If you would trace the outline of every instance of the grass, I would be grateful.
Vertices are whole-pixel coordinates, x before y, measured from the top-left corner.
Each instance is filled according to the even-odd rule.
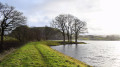
[[[0,64],[1,67],[37,67],[41,66],[39,67],[45,66],[43,59],[41,55],[37,49],[35,47],[34,43],[31,43],[27,44],[19,49],[17,50],[13,53],[5,57],[1,63]]]
[[[12,49],[6,50],[0,53],[0,63],[3,58],[4,60],[4,57],[10,54],[16,50],[15,48],[10,48]]]
[[[4,57],[5,58],[1,61],[0,66],[1,67],[89,67],[91,66],[87,65],[86,64],[75,59],[65,55],[53,49],[46,45],[49,45],[53,43],[55,46],[55,44],[59,44],[59,43],[51,41],[46,41],[48,42],[43,41],[41,42],[31,42],[14,51],[14,52]]]
[[[4,41],[18,41],[17,39],[9,36],[4,36]],[[1,38],[1,37],[0,37]],[[0,39],[1,40],[1,39]]]
[[[53,41],[47,40],[49,41],[41,41],[41,43],[49,46],[55,46],[63,44],[76,44],[75,42],[74,41],[70,42],[65,41],[65,43],[62,41]],[[85,42],[78,42],[77,44],[86,44]]]

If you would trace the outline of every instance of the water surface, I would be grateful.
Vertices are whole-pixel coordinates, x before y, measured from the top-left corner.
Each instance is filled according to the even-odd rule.
[[[67,45],[51,46],[51,48],[55,49],[67,55],[77,59],[81,61],[86,63],[95,67],[120,67],[120,41],[83,41],[87,43],[88,44],[81,44],[75,45],[77,44]]]

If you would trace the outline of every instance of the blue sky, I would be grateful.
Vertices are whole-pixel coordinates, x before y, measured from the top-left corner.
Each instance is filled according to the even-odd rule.
[[[36,27],[48,25],[48,27],[50,23],[57,15],[62,14],[71,14],[77,17],[83,21],[85,21],[87,22],[87,26],[88,28],[89,34],[101,34],[99,35],[106,34],[120,34],[120,31],[117,30],[120,29],[120,11],[120,7],[119,9],[120,4],[120,0],[0,0],[0,2],[9,4],[9,5],[13,6],[18,10],[24,13],[24,14],[27,18],[27,25],[31,27],[38,26]]]

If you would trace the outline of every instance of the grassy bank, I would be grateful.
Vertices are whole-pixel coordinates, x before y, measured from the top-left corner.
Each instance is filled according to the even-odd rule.
[[[52,45],[58,44],[60,43],[54,42],[54,43],[42,41],[43,42],[32,42],[25,45],[15,51],[7,56],[1,61],[0,66],[1,67],[91,67],[89,66],[84,63],[70,57],[58,52],[59,51],[54,50],[48,46],[46,45],[54,44]]]
[[[73,42],[69,42],[65,41],[65,43],[62,41],[41,41],[41,43],[46,45],[51,46],[63,45],[64,43],[64,45],[67,44],[76,44],[73,40]],[[84,42],[78,42],[77,44],[87,44]]]

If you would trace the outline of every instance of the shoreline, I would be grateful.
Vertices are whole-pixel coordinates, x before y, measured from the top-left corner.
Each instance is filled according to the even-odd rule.
[[[73,67],[71,66],[76,67],[93,67],[86,64],[85,63],[80,61],[76,59],[66,55],[62,53],[51,48],[50,47],[49,43],[50,44],[59,44],[56,42],[51,41],[47,42],[49,41],[45,41],[43,42],[32,42],[28,43],[25,45],[15,50],[16,51],[9,54],[10,55],[5,56],[3,60],[1,61],[0,66],[4,65],[7,66],[5,65],[12,66],[10,65],[15,66],[16,66],[16,61],[18,61],[20,62],[17,62],[17,66],[21,66],[24,65],[22,66],[24,67],[24,66],[25,65],[20,63],[24,63],[23,61],[27,61],[25,62],[27,65],[31,65],[30,63],[32,62],[32,66],[33,65],[36,67],[37,67],[36,64],[37,62],[39,67],[39,65],[42,65],[43,67],[50,66],[48,67],[52,66],[54,67],[56,66],[60,67],[62,66],[66,66]],[[23,58],[26,58],[27,58],[29,59],[26,60]],[[35,57],[32,57],[33,56],[35,55]],[[30,58],[27,57],[31,57],[32,58]],[[32,60],[31,62],[30,59]],[[37,58],[39,59],[36,59]],[[52,59],[54,60],[51,60]],[[52,62],[49,62],[50,61]]]

